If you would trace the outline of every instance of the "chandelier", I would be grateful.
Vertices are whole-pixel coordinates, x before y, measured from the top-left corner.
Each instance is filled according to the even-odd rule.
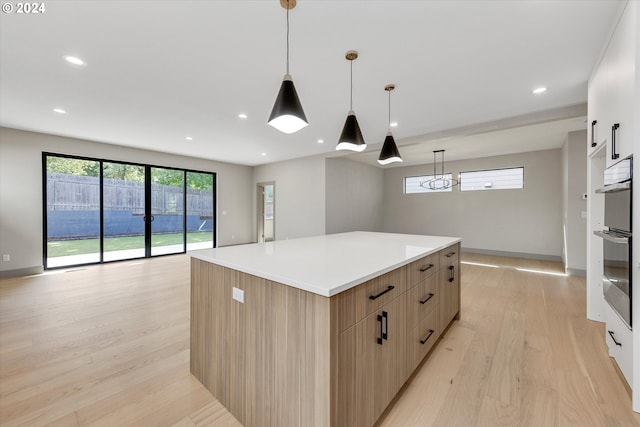
[[[427,180],[421,180],[419,184],[422,188],[428,189],[433,191],[444,190],[454,187],[458,185],[458,180],[446,175],[444,171],[444,154],[445,150],[433,150],[433,175]],[[440,174],[437,173],[437,156],[440,155]]]

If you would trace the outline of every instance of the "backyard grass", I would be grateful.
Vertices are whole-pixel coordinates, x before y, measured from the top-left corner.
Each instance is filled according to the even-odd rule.
[[[47,243],[47,256],[50,257],[90,254],[99,252],[99,239],[81,239],[77,240],[52,241]],[[105,252],[113,251],[144,248],[144,236],[132,236],[128,237],[104,238],[104,248]],[[152,236],[152,246],[155,247],[182,244],[183,233],[174,233],[172,234],[157,234]],[[197,243],[201,242],[212,241],[213,236],[211,232],[191,232],[187,234],[187,243]]]

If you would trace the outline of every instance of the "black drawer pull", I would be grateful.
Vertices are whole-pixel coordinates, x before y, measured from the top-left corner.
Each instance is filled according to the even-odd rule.
[[[430,338],[433,335],[434,331],[435,330],[430,329],[428,335],[424,339],[420,341],[421,342],[419,343],[424,345]]]
[[[434,264],[430,264],[425,267],[421,268],[420,267],[420,272],[424,272],[434,267]]]
[[[619,158],[619,153],[615,152],[617,151],[616,142],[616,135],[617,131],[621,124],[617,123],[612,126],[612,134],[611,138],[612,142],[612,150],[611,159],[614,160]]]
[[[388,313],[385,311],[383,311],[382,314],[382,322],[383,326],[382,331],[382,338],[385,340],[389,339],[388,338]]]
[[[455,268],[452,264],[450,267],[449,265],[450,275],[449,282],[453,282],[455,280],[454,271]]]
[[[377,318],[377,320],[379,324],[379,335],[377,339],[377,343],[380,345],[384,344],[383,343],[383,334],[382,319],[382,315],[378,315]]]
[[[378,298],[388,292],[394,289],[396,287],[392,285],[388,285],[387,289],[376,295],[373,295],[369,296],[369,298],[370,300],[374,300]]]
[[[620,346],[622,346],[622,343],[619,342],[615,339],[614,332],[610,330],[608,330],[608,332],[611,337],[611,338],[615,344],[615,345]]]
[[[445,255],[445,256],[449,258],[455,255],[456,253],[457,252],[453,251],[449,253]]]
[[[593,120],[591,124],[591,147],[595,147],[597,144],[595,140],[595,127],[597,123],[597,120]]]
[[[434,295],[433,293],[429,293],[427,298],[425,300],[421,300],[420,303],[420,304],[424,304],[430,300]]]

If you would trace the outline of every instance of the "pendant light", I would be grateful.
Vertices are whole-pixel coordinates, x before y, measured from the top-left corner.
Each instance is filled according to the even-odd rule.
[[[395,84],[387,84],[384,89],[389,93],[388,112],[388,131],[385,138],[382,149],[379,156],[378,163],[382,165],[386,165],[391,163],[403,161],[401,157],[391,131],[391,93],[395,88]]]
[[[301,104],[291,76],[289,73],[289,10],[296,6],[296,0],[280,0],[281,5],[286,9],[286,20],[287,24],[286,39],[286,73],[284,77],[274,105],[268,121],[269,125],[284,133],[292,134],[309,125]]]
[[[420,181],[419,185],[424,188],[435,191],[448,189],[454,187],[458,185],[458,180],[451,178],[447,178],[444,171],[444,155],[445,149],[439,150],[433,150],[433,176],[428,180]],[[437,155],[440,154],[441,158],[441,171],[439,175],[437,172]]]
[[[345,57],[350,63],[350,109],[337,145],[335,150],[350,150],[360,152],[366,148],[366,143],[364,140],[353,109],[353,61],[358,58],[358,52],[353,50],[346,52]]]

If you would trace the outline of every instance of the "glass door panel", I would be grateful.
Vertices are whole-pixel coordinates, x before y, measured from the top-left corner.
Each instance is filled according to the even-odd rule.
[[[145,257],[145,166],[111,162],[103,162],[103,205],[104,261],[111,261]]]
[[[214,247],[214,183],[213,174],[209,173],[201,173],[186,171],[187,183],[187,250],[194,250]]]
[[[185,252],[184,186],[184,170],[150,167],[151,189],[151,256]]]
[[[46,247],[45,268],[51,268],[100,262],[100,191],[99,162],[58,156],[46,155]]]

